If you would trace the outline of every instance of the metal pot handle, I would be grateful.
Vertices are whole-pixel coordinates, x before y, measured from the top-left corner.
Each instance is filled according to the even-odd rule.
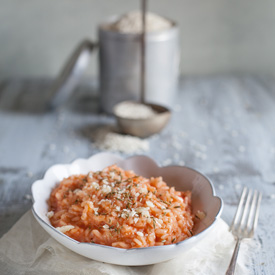
[[[48,94],[49,98],[48,102],[50,108],[56,108],[66,101],[69,97],[73,91],[79,81],[81,75],[88,65],[91,53],[97,46],[97,43],[94,43],[88,40],[84,40],[77,46],[72,54],[66,63],[51,87]]]

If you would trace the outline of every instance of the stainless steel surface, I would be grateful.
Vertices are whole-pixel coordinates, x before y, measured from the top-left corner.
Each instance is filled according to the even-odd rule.
[[[157,112],[158,113],[149,118],[143,119],[138,119],[126,118],[118,116],[114,110],[114,114],[116,118],[117,122],[117,123],[122,133],[128,134],[139,137],[143,138],[151,136],[151,135],[159,133],[167,124],[171,116],[171,113],[166,107],[158,105],[146,103],[145,105],[147,105]]]
[[[122,101],[129,100],[140,100],[140,62],[141,58],[140,43],[140,34],[128,34],[111,31],[104,24],[99,27],[100,75],[100,103],[102,110],[108,113],[112,113],[114,105]],[[178,28],[175,22],[170,29],[158,32],[146,33],[146,81],[145,86],[146,94],[144,100],[151,103],[164,105],[171,108],[178,86],[179,59],[178,34]],[[107,23],[113,22],[118,18],[114,18]]]
[[[231,231],[236,238],[236,243],[234,251],[229,266],[227,270],[226,275],[233,275],[235,272],[235,268],[237,260],[239,250],[242,239],[247,238],[251,238],[254,236],[254,232],[257,226],[260,206],[262,195],[261,193],[255,190],[249,189],[246,186],[243,190],[239,203],[236,213],[230,228]],[[253,199],[251,198],[253,193]]]
[[[95,44],[88,40],[84,40],[78,45],[64,66],[62,70],[50,89],[48,102],[49,100],[50,107],[55,108],[66,102],[70,96],[76,86],[79,82],[81,75],[86,68],[88,64],[90,59],[90,55],[95,46]]]

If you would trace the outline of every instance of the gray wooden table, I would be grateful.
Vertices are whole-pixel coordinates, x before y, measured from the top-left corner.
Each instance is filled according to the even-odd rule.
[[[274,262],[275,254],[274,238],[275,232],[273,223],[275,216],[275,80],[257,77],[238,77],[227,76],[212,78],[189,78],[181,80],[180,91],[173,110],[173,117],[167,128],[160,134],[149,139],[150,151],[143,153],[155,159],[160,165],[184,164],[202,171],[213,180],[218,195],[222,197],[225,203],[222,217],[228,224],[232,220],[242,187],[246,185],[262,191],[263,195],[259,223],[255,238],[261,248],[254,253],[253,263],[250,267],[252,274],[274,274],[275,266]],[[95,82],[84,81],[71,98],[63,107],[55,111],[47,110],[45,102],[50,81],[41,79],[32,80],[11,80],[0,83],[0,237],[31,207],[30,191],[31,183],[42,177],[47,168],[56,163],[68,163],[79,157],[87,157],[99,151],[91,139],[92,130],[100,124],[114,124],[114,118],[97,113],[98,103]]]

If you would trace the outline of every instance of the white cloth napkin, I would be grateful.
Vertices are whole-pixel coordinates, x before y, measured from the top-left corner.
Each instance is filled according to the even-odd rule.
[[[153,265],[138,267],[128,267],[108,264],[92,260],[79,255],[66,248],[50,237],[36,221],[29,210],[12,228],[11,230],[0,239],[0,274],[29,274],[27,275],[37,274],[41,275],[46,274],[59,274],[82,275],[91,274],[96,275],[103,274],[122,275],[187,274],[224,274],[228,266],[232,253],[234,245],[234,239],[232,235],[228,230],[228,226],[223,220],[219,220],[217,225],[213,230],[209,232],[208,236],[195,247],[172,260],[165,262]],[[243,244],[240,253],[238,260],[236,274],[248,274],[248,270],[244,263],[247,263],[248,244]]]

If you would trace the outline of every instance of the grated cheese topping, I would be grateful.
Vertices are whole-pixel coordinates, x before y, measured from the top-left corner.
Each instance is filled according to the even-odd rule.
[[[155,205],[150,201],[146,201],[146,205],[150,207],[151,208],[155,207]]]
[[[111,187],[108,185],[103,185],[102,190],[102,192],[106,194],[106,193],[110,193],[111,191]]]
[[[75,227],[71,225],[66,225],[61,227],[56,227],[56,229],[63,233],[67,232],[68,231],[69,231]]]
[[[50,212],[47,212],[46,216],[50,219],[52,216],[53,218],[54,212],[52,211],[48,211]]]
[[[114,236],[119,238],[123,234],[128,234],[129,230],[134,227],[133,233],[141,237],[148,235],[150,231],[158,230],[164,232],[162,237],[155,235],[151,238],[157,238],[159,243],[170,234],[168,228],[172,227],[173,220],[173,216],[178,217],[181,210],[180,192],[175,192],[174,187],[170,188],[171,193],[166,193],[167,187],[162,181],[162,177],[147,179],[137,175],[132,171],[125,171],[115,165],[113,165],[100,171],[78,176],[79,177],[72,176],[73,181],[71,189],[68,185],[68,182],[64,182],[66,189],[61,189],[60,196],[67,201],[69,197],[71,201],[70,206],[73,212],[83,211],[80,218],[69,219],[65,220],[61,224],[59,218],[56,222],[57,229],[61,232],[65,233],[69,236],[77,236],[78,229],[80,224],[89,231],[93,228],[109,237]],[[163,186],[163,193],[158,190],[160,182]],[[46,216],[52,216],[54,211],[49,211]],[[188,200],[189,192],[185,197],[184,202]],[[96,243],[96,234],[92,237]],[[50,210],[55,209],[55,206],[48,209]],[[193,233],[187,232],[188,236]],[[167,240],[171,242],[171,238]]]
[[[92,182],[91,185],[93,188],[98,189],[99,188],[99,184],[96,182]]]
[[[137,233],[136,231],[137,235],[138,235],[142,237],[145,235],[141,232],[139,230]]]

